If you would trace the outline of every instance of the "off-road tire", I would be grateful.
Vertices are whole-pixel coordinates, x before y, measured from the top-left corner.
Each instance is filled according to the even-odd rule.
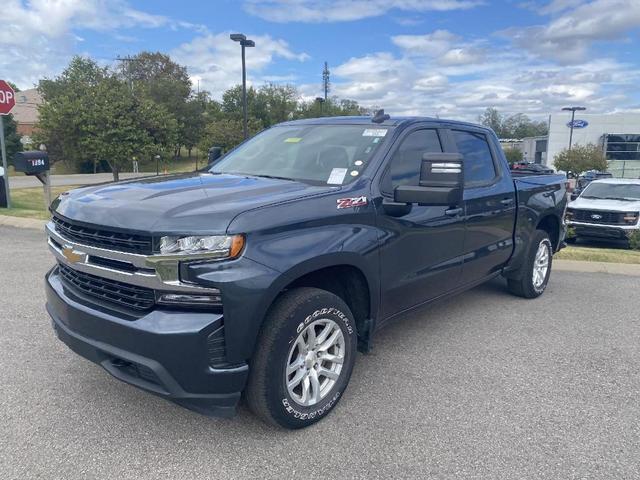
[[[303,287],[288,291],[281,295],[270,309],[260,332],[256,350],[250,362],[250,373],[245,394],[247,403],[252,412],[268,423],[290,429],[297,429],[310,426],[323,418],[334,409],[343,395],[349,381],[355,361],[357,344],[357,333],[354,318],[349,308],[341,298],[327,291],[315,288]],[[295,402],[289,393],[286,384],[285,372],[289,359],[289,353],[300,332],[317,319],[329,319],[335,321],[343,333],[345,350],[343,364],[338,378],[328,394],[315,405],[308,408]]]

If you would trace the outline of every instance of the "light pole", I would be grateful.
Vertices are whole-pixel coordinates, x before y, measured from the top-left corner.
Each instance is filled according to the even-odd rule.
[[[573,127],[574,129],[575,112],[578,111],[583,111],[587,109],[584,107],[577,106],[573,106],[571,107],[563,107],[562,110],[565,111],[572,111],[570,126],[569,152],[571,151],[572,143]]]
[[[248,129],[247,106],[246,81],[245,47],[255,47],[255,42],[246,38],[246,35],[237,33],[239,34],[231,34],[230,39],[236,42],[239,42],[241,46],[242,68],[242,84],[243,106],[243,127],[244,139],[248,139]]]

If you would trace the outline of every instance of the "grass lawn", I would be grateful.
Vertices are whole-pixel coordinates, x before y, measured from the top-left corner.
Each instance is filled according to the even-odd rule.
[[[640,264],[640,251],[610,248],[589,247],[575,246],[569,246],[554,255],[554,259],[568,260],[587,261],[634,264]]]
[[[0,215],[7,215],[21,217],[40,219],[49,219],[49,212],[45,210],[43,187],[36,187],[32,188],[11,189],[11,199],[12,209],[0,208]],[[61,193],[76,188],[75,186],[64,186],[60,187],[52,187],[52,199]]]

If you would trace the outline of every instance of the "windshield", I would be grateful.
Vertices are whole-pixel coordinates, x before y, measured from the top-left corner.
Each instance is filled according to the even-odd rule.
[[[601,183],[591,182],[585,189],[581,197],[586,198],[612,199],[619,200],[626,200],[633,201],[640,200],[640,184],[624,183]]]
[[[362,125],[298,125],[273,127],[257,135],[220,160],[209,171],[213,173],[223,173],[280,178],[320,184],[341,185],[349,183],[359,176],[382,143],[388,132],[387,128],[377,126],[373,127]]]

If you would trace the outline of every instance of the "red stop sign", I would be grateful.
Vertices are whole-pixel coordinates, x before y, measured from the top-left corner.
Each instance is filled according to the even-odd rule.
[[[12,87],[4,80],[0,80],[0,115],[5,115],[9,114],[12,109],[15,105],[15,93]]]

